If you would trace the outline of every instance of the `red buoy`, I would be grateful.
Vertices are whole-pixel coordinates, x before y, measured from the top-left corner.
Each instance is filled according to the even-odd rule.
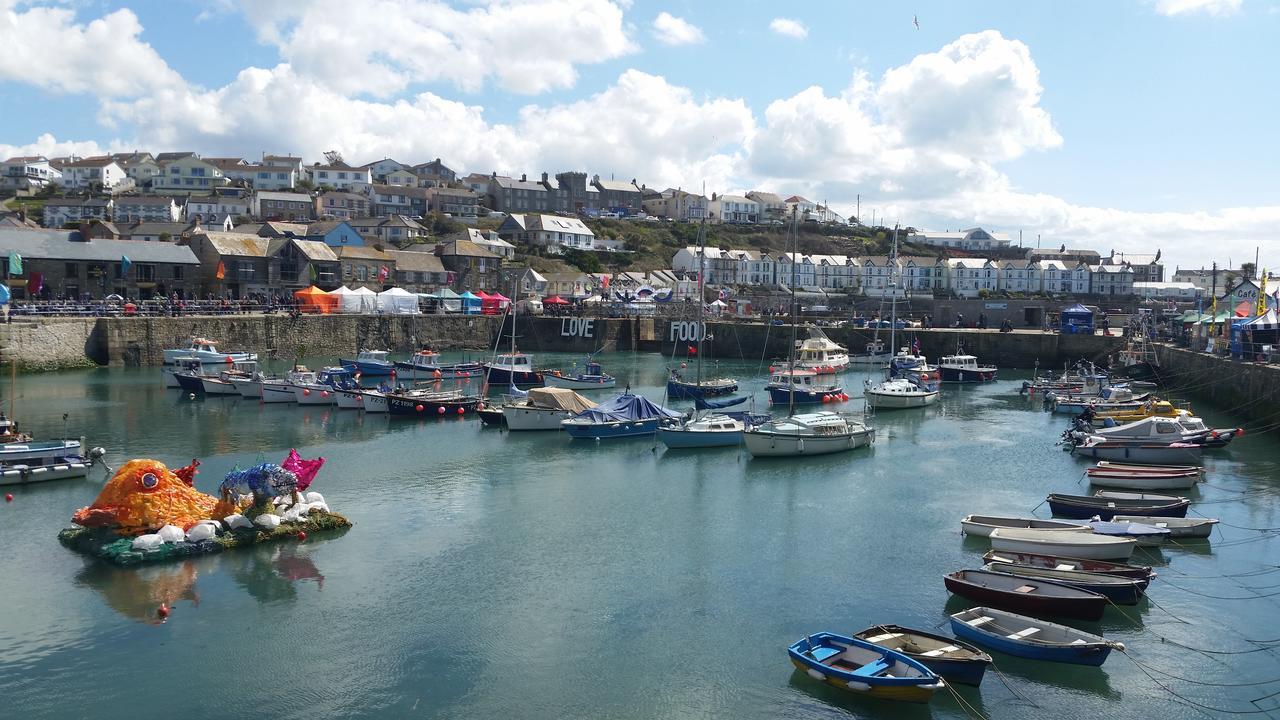
[[[438,379],[442,377],[442,375],[441,371],[437,369],[438,370],[434,370],[432,374],[434,378]]]
[[[304,396],[310,396],[311,392],[311,390],[309,389],[305,389],[305,387],[303,392]]]
[[[14,497],[11,493],[6,493],[5,497],[5,501],[8,502],[12,502]]]
[[[307,533],[304,531],[300,531],[296,534],[299,541],[305,541],[307,538]]]
[[[445,408],[442,406],[438,406],[437,409],[438,414],[439,414],[443,415],[445,412]]]
[[[323,397],[329,397],[329,393],[326,389],[325,391],[321,391],[322,398]]]
[[[457,414],[460,415],[464,415],[465,413],[465,407],[458,407],[457,410]]]
[[[166,619],[170,613],[170,609],[168,605],[163,602],[157,609],[157,614],[158,618],[162,619]]]
[[[415,406],[415,410],[418,412],[423,412],[425,407],[421,404],[419,404]]]
[[[225,357],[225,361],[228,365],[233,363],[233,358],[229,355]]]
[[[1245,433],[1244,427],[1240,427],[1236,429],[1236,435],[1239,436],[1243,436]]]

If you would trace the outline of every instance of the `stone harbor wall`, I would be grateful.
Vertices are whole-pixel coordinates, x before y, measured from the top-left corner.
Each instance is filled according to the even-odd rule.
[[[38,372],[77,368],[94,367],[97,363],[93,360],[98,320],[94,319],[68,319],[51,322],[29,322],[16,320],[8,324],[0,324],[0,362],[15,362],[21,372]]]
[[[1156,350],[1160,365],[1161,378],[1171,387],[1191,398],[1209,401],[1216,407],[1237,412],[1249,420],[1248,427],[1280,431],[1280,366],[1244,362],[1168,345],[1157,345]]]

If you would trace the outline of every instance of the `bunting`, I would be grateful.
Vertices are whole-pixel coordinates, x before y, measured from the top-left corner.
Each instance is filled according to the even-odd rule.
[[[19,275],[23,274],[23,263],[22,258],[19,253],[14,252],[9,254],[8,261],[8,273],[11,275]]]

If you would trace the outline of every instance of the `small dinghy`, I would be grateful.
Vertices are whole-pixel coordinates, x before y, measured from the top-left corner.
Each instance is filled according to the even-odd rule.
[[[1158,470],[1134,469],[1142,466],[1110,466],[1103,461],[1096,466],[1088,468],[1086,472],[1091,484],[1099,486],[1138,490],[1184,490],[1192,488],[1201,479],[1202,473],[1200,468],[1162,468]]]
[[[1152,464],[1157,465],[1198,463],[1202,461],[1203,445],[1190,443],[1152,444],[1139,441],[1112,441],[1098,435],[1089,435],[1077,440],[1070,450],[1075,454],[1099,460],[1120,461],[1137,464]]]
[[[1014,656],[1047,661],[1092,666],[1102,666],[1112,649],[1124,651],[1124,644],[1066,626],[985,607],[977,607],[951,615],[952,632],[957,636]]]
[[[855,634],[854,637],[903,654],[919,662],[947,681],[974,686],[980,686],[986,669],[993,661],[988,654],[963,641],[937,634],[895,625],[876,625]]]
[[[1009,552],[1056,555],[1086,559],[1107,560],[1126,560],[1131,557],[1136,543],[1133,539],[1111,537],[1087,533],[1004,528],[993,530],[990,536],[993,550]]]
[[[1138,579],[1072,570],[1049,569],[1003,562],[992,562],[984,566],[983,570],[1021,577],[1050,580],[1102,595],[1117,604],[1130,605],[1136,604],[1143,595],[1149,583],[1148,579]]]
[[[1131,515],[1116,515],[1112,519],[1117,522],[1125,522],[1143,524],[1168,530],[1168,539],[1196,538],[1201,539],[1210,537],[1213,527],[1220,521],[1210,518],[1173,518]]]
[[[1089,526],[1095,534],[1133,538],[1139,546],[1153,547],[1161,545],[1170,534],[1170,530],[1140,523],[1117,521],[1104,521],[1099,520],[1089,522]]]
[[[945,687],[945,681],[921,663],[903,654],[876,645],[867,641],[826,632],[819,632],[801,639],[790,646],[788,652],[793,665],[815,679],[839,688],[882,699],[924,703],[929,701],[935,692]]]
[[[1060,616],[1084,620],[1100,620],[1108,603],[1104,596],[1054,581],[1015,576],[1007,574],[981,570],[961,570],[945,575],[944,582],[949,592],[974,601],[1040,616]]]
[[[1087,519],[1097,516],[1103,520],[1109,520],[1117,514],[1133,514],[1166,517],[1185,517],[1190,501],[1185,498],[1173,496],[1127,493],[1119,493],[1103,491],[1093,496],[1083,496],[1052,493],[1046,498],[1054,517]]]
[[[1099,461],[1096,465],[1096,469],[1112,471],[1135,473],[1151,473],[1166,474],[1192,472],[1203,476],[1205,471],[1203,467],[1195,465],[1139,465],[1108,461]]]
[[[1056,520],[1044,520],[1036,518],[1023,518],[1002,516],[970,515],[964,517],[961,522],[963,534],[976,536],[989,537],[992,530],[999,528],[1014,528],[1044,530],[1057,530],[1081,532],[1091,532],[1090,528],[1086,525]]]
[[[1060,555],[1013,552],[1004,552],[993,550],[983,555],[983,560],[988,563],[1002,563],[1049,569],[1070,570],[1145,580],[1155,577],[1156,573],[1148,566],[1109,562],[1098,560],[1059,556]]]

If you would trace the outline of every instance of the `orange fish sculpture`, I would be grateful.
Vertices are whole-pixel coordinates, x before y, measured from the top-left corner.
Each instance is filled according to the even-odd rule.
[[[103,489],[93,504],[76,512],[71,520],[82,527],[108,527],[123,535],[139,535],[156,530],[166,525],[175,525],[186,530],[201,520],[218,517],[215,508],[219,502],[217,498],[197,491],[159,461],[148,459],[137,459],[128,462],[121,467]]]

